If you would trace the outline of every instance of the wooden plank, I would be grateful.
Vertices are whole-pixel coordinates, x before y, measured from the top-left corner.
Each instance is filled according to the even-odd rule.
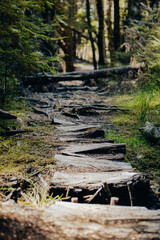
[[[60,155],[55,155],[55,157],[54,158],[58,167],[66,167],[68,172],[70,167],[70,169],[78,170],[78,172],[82,172],[95,171],[95,172],[100,171],[104,171],[102,172],[109,171],[114,171],[131,170],[132,168],[131,164],[129,163],[114,161],[107,160],[107,158],[105,159],[101,159],[86,157],[67,156],[58,154]],[[116,160],[116,156],[115,159],[113,160]]]
[[[70,142],[74,143],[72,142],[83,143],[89,143],[87,144],[92,143],[108,143],[106,142],[110,143],[114,143],[114,140],[110,139],[107,139],[103,138],[105,139],[99,138],[96,139],[92,138],[82,138],[78,137],[78,139],[76,136],[80,136],[76,134],[75,136],[76,137],[67,136],[69,137],[65,136],[67,137],[63,136],[65,137],[60,137],[60,141],[65,142]]]
[[[125,153],[126,151],[126,145],[124,144],[116,143],[118,144],[110,143],[94,143],[92,144],[73,144],[66,148],[64,151],[73,153],[82,154],[95,154],[114,153]]]
[[[73,127],[69,126],[58,126],[57,129],[64,132],[79,132],[86,131],[92,129],[94,129],[101,126],[99,125],[80,125],[80,124],[76,126],[71,126]]]
[[[119,172],[116,171],[112,172],[99,172],[79,173],[70,173],[56,172],[53,177],[52,182],[53,185],[57,187],[58,187],[62,186],[63,188],[70,187],[75,187],[93,189],[97,189],[103,185],[104,183],[111,184],[122,184],[126,185],[128,181],[133,181],[134,179],[138,179],[141,175],[141,174],[134,172],[127,171]]]
[[[55,118],[53,118],[51,124],[54,125],[63,125],[61,126],[65,125],[70,126],[71,125],[75,125],[75,123],[66,121],[66,120]]]
[[[82,203],[85,202],[85,199],[94,194],[101,188],[100,192],[96,196],[92,202],[97,203],[105,204],[109,203],[111,197],[119,197],[119,205],[143,206],[147,206],[149,199],[149,181],[141,174],[131,171],[124,171],[100,172],[82,172],[77,174],[72,172],[68,173],[64,172],[56,172],[52,180],[50,190],[51,194],[55,194],[54,196],[63,194],[71,197],[78,197],[78,202]],[[69,189],[69,194],[67,193],[67,189]],[[76,192],[79,188],[81,191]]]
[[[34,209],[27,207],[21,207],[17,205],[7,205],[3,203],[0,204],[0,240],[16,240],[21,239],[25,240],[32,239],[39,240],[68,239],[72,240],[75,239],[79,240],[83,239],[90,240],[95,240],[99,239],[104,240],[111,240],[115,239],[122,240],[147,240],[160,239],[160,210],[148,210],[143,207],[133,207],[111,206],[92,204],[81,204],[73,203],[57,202],[48,208],[41,210]]]

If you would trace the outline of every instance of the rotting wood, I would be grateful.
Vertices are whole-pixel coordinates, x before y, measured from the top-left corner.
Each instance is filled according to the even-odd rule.
[[[70,126],[60,126],[56,128],[64,133],[63,134],[66,132],[68,134],[70,132],[74,133],[75,132],[82,132],[87,131],[91,129],[94,129],[101,126],[98,124],[94,125],[90,125],[78,124],[80,125]]]
[[[0,119],[17,119],[17,116],[14,115],[9,113],[8,111],[3,111],[5,110],[0,109]]]
[[[60,137],[60,141],[64,142],[68,142],[68,143],[72,142],[73,144],[73,142],[82,143],[103,143],[107,142],[110,143],[114,143],[114,140],[110,139],[96,138],[85,138],[83,134],[81,138],[81,136],[77,134],[78,135],[74,135],[74,138],[72,135],[67,137],[68,136],[64,137],[66,136],[62,137]]]
[[[55,157],[56,164],[59,168],[62,167],[66,167],[68,172],[70,168],[71,169],[74,169],[71,171],[78,169],[78,172],[82,172],[93,171],[97,172],[102,171],[116,171],[133,170],[133,169],[130,163],[122,162],[123,161],[118,161],[118,156],[116,155],[110,156],[106,156],[106,158],[104,159],[100,159],[93,157],[92,158],[88,156],[68,156],[57,154],[59,155],[55,155],[54,159]]]
[[[80,202],[84,202],[84,197],[89,195],[93,195],[99,188],[103,186],[101,191],[95,199],[93,199],[93,203],[99,203],[104,204],[109,203],[110,197],[114,196],[119,198],[119,205],[130,205],[130,198],[128,190],[128,182],[130,182],[130,186],[132,193],[132,198],[133,206],[139,205],[140,206],[147,206],[149,199],[149,181],[141,174],[131,171],[116,171],[112,172],[93,172],[73,173],[55,172],[50,188],[51,194],[65,194],[66,188],[70,187],[69,197],[78,197]],[[78,188],[82,189],[82,192],[78,193],[73,190]],[[108,186],[110,194],[108,196],[108,191],[106,191],[106,186]]]
[[[78,154],[93,154],[100,153],[98,154],[113,153],[126,153],[126,144],[122,143],[98,143],[92,143],[94,144],[89,144],[81,145],[79,144],[75,145],[73,144],[66,148],[64,151],[73,153]]]
[[[116,239],[123,240],[127,239],[128,240],[139,239],[143,240],[150,239],[159,239],[160,233],[160,210],[155,211],[153,210],[148,210],[143,207],[132,207],[110,206],[95,204],[82,204],[62,202],[57,202],[48,208],[40,210],[20,206],[16,204],[11,205],[11,206],[5,203],[0,203],[0,240],[16,240],[20,239],[27,240],[31,239],[38,240],[68,239],[76,239],[97,240],[95,239],[107,240]]]
[[[99,193],[102,189],[102,185],[93,195],[84,196],[85,202],[89,202],[88,203],[92,201]]]
[[[119,199],[120,198],[115,197],[111,197],[110,201],[110,205],[118,205]]]

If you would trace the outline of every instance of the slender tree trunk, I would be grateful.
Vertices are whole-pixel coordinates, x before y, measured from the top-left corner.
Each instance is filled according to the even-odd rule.
[[[120,45],[120,13],[119,4],[119,0],[114,0],[114,47],[116,51],[117,51]]]
[[[113,42],[114,37],[112,23],[112,0],[108,0],[108,4],[107,17],[106,21],[108,36],[108,49],[110,53],[110,58],[112,63],[114,60],[114,40]]]
[[[95,49],[92,33],[92,29],[90,15],[90,4],[89,0],[86,0],[86,12],[87,16],[88,30],[90,40],[92,49],[93,61],[94,68],[95,70],[97,69],[97,65],[95,53]]]
[[[103,0],[96,0],[97,11],[99,20],[98,38],[98,42],[99,58],[99,65],[105,65],[106,63],[106,58],[105,45],[104,28],[104,4]]]
[[[71,29],[67,28],[65,30],[67,38],[66,39],[65,43],[66,43],[63,49],[64,49],[65,56],[64,58],[66,66],[66,72],[70,72],[74,71],[74,53],[73,42],[73,38]]]

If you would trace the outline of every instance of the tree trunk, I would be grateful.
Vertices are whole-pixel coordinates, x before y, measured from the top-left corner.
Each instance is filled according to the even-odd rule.
[[[94,68],[95,70],[97,69],[97,65],[95,53],[95,49],[94,42],[92,34],[92,29],[90,15],[90,4],[89,0],[86,0],[86,13],[87,17],[88,29],[89,36],[91,44],[92,49],[93,61]]]
[[[120,46],[120,13],[119,4],[119,0],[114,0],[114,47],[116,51],[117,51]]]
[[[108,0],[108,4],[107,17],[106,21],[108,36],[108,49],[110,53],[110,58],[112,63],[114,60],[114,43],[113,39],[114,37],[112,25],[112,0]]]
[[[99,65],[105,65],[106,63],[106,58],[105,45],[104,28],[104,4],[103,0],[96,0],[97,12],[99,20],[98,38],[98,42],[99,58]]]

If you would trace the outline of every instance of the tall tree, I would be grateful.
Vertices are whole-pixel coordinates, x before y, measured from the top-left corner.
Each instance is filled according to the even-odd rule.
[[[90,11],[90,4],[89,0],[86,0],[86,12],[87,20],[88,28],[88,32],[91,44],[92,50],[93,59],[93,63],[94,69],[97,69],[97,64],[95,52],[94,39],[93,41],[92,30],[91,20]]]
[[[98,36],[98,42],[99,58],[99,65],[105,65],[106,63],[106,57],[105,44],[104,27],[104,4],[103,0],[96,0],[97,12],[99,21]]]
[[[58,5],[60,6],[58,11],[57,12],[57,22],[58,20],[57,32],[59,35],[61,39],[59,41],[59,45],[62,50],[64,54],[64,56],[63,58],[65,62],[65,71],[70,72],[74,71],[74,34],[71,28],[72,22],[74,22],[75,9],[75,5],[76,3],[72,0],[65,0],[64,2],[63,0],[63,5]],[[60,16],[63,15],[63,17]]]
[[[114,52],[115,54],[114,47],[114,38],[113,29],[112,14],[112,2],[113,4],[112,0],[108,0],[108,4],[107,15],[106,22],[108,37],[108,49],[110,53],[110,55],[111,63],[114,59]]]
[[[120,11],[119,4],[119,0],[114,0],[114,46],[115,50],[119,50],[118,49],[120,45]]]

